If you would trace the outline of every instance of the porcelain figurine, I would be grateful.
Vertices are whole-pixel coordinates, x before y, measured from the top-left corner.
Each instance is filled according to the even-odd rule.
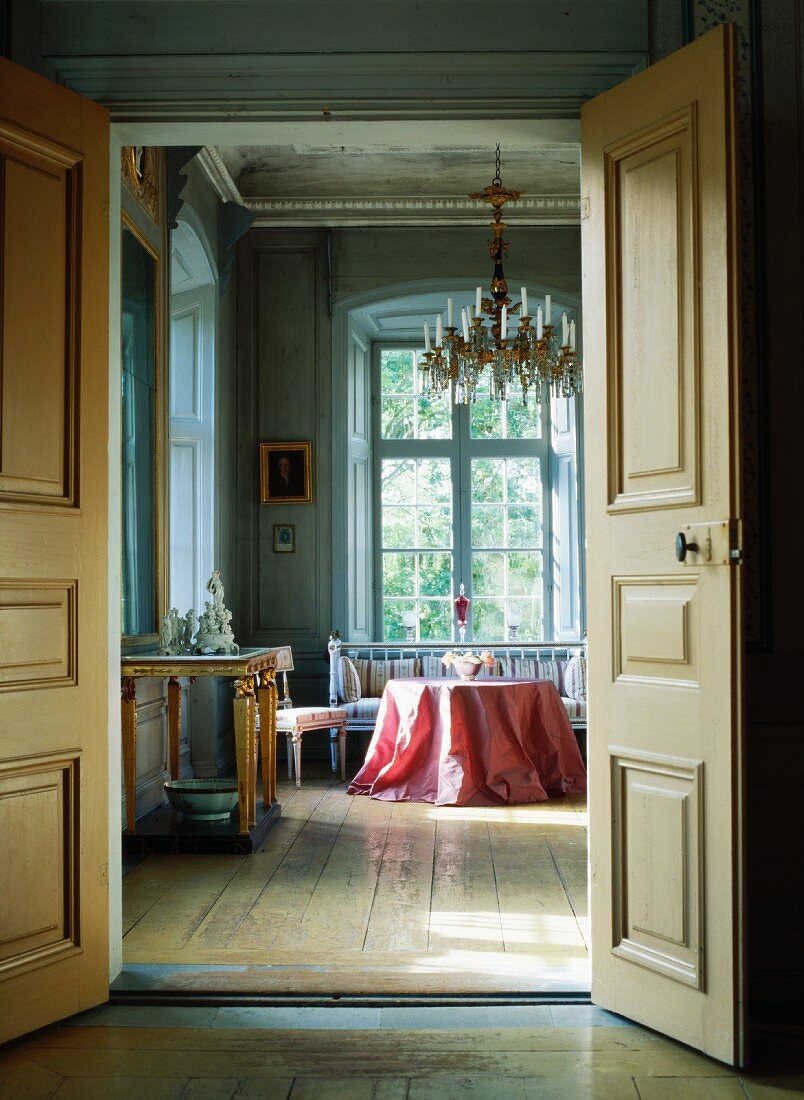
[[[219,571],[214,571],[206,587],[212,598],[212,602],[205,600],[205,609],[198,619],[198,630],[195,641],[195,652],[200,653],[233,654],[239,653],[239,647],[235,642],[231,625],[232,613],[224,605],[224,591]]]

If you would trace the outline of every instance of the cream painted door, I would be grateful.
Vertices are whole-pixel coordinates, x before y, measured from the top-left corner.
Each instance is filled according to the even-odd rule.
[[[103,108],[8,62],[0,60],[0,286],[2,301],[0,340],[0,1042],[108,999],[107,800],[108,677],[107,566],[108,239],[109,121]]]
[[[742,1060],[743,998],[742,839],[741,569],[737,555],[739,532],[739,328],[734,27],[723,26],[588,104],[582,110],[582,201],[590,726],[589,730],[592,1000],[730,1063]],[[698,548],[677,561],[677,534]]]

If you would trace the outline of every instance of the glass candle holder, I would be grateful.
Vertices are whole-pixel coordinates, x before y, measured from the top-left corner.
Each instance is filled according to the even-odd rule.
[[[415,634],[416,614],[415,610],[407,610],[402,612],[402,621],[406,631],[406,642],[412,642],[415,640]]]
[[[515,641],[517,637],[517,633],[522,621],[522,612],[520,608],[514,607],[508,607],[507,618],[509,633],[509,640]]]

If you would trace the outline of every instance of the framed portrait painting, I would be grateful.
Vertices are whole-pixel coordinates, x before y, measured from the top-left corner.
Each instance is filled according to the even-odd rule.
[[[270,504],[311,503],[312,494],[311,443],[306,442],[260,443],[260,499],[262,504]]]
[[[274,524],[273,529],[273,551],[276,553],[295,553],[295,524]]]

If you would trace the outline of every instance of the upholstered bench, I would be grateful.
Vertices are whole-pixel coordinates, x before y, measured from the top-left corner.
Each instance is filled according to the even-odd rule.
[[[277,711],[277,734],[284,733],[287,740],[288,770],[288,778],[293,779],[294,768],[297,789],[301,786],[301,760],[302,740],[304,733],[314,730],[329,729],[332,741],[337,737],[339,745],[340,776],[343,782],[346,777],[346,756],[345,747],[348,716],[344,709],[337,708],[303,707],[284,709],[280,707]]]

